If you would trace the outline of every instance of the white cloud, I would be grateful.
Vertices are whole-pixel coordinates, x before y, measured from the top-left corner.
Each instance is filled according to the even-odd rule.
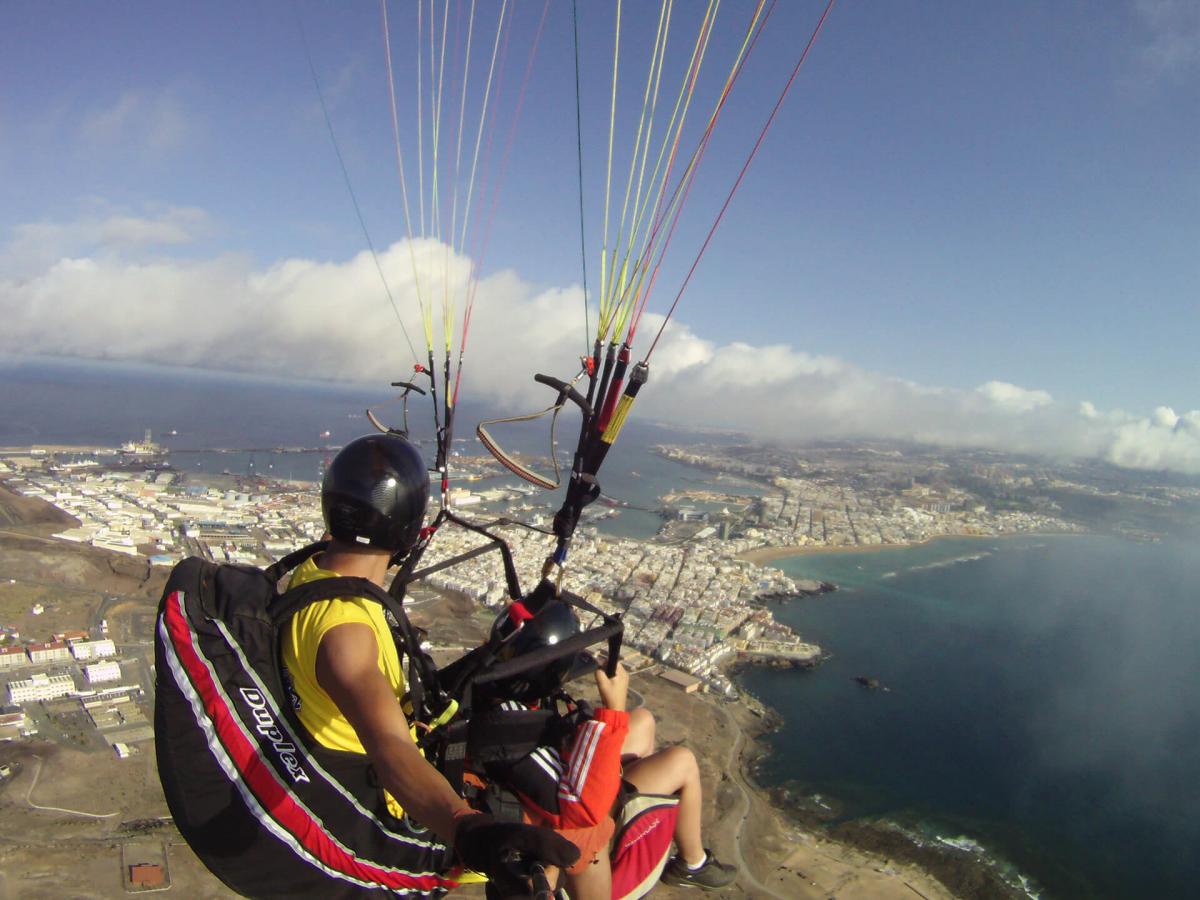
[[[142,251],[150,247],[177,246],[191,243],[210,234],[214,227],[205,210],[192,207],[170,207],[162,211],[151,211],[140,215],[101,206],[83,217],[69,222],[47,221],[24,224],[13,227],[9,243],[0,250],[0,276],[19,277],[46,271],[51,265],[65,258],[120,255],[128,251]]]
[[[1145,30],[1145,42],[1140,51],[1143,63],[1156,75],[1181,76],[1200,62],[1200,4],[1193,0],[1137,0],[1133,7]]]
[[[262,270],[235,256],[198,261],[131,261],[115,254],[59,258],[25,278],[0,275],[0,351],[124,359],[288,375],[386,382],[408,372],[413,360],[368,253],[338,263],[289,258]],[[652,358],[650,382],[639,398],[639,413],[646,417],[741,429],[767,437],[794,440],[837,437],[880,437],[1107,459],[1121,466],[1200,473],[1200,410],[1180,414],[1164,407],[1145,416],[1057,402],[1047,392],[992,380],[970,391],[922,385],[781,344],[722,343],[696,335],[683,321],[672,320]],[[534,371],[570,377],[584,345],[578,288],[536,289],[511,272],[500,272],[481,283],[466,358],[463,394],[502,407],[533,409],[546,404],[548,391],[532,382]],[[460,296],[470,264],[431,240],[414,244],[424,299],[439,304],[445,283]],[[380,253],[380,261],[414,344],[424,346],[408,244],[401,242]],[[110,220],[96,232],[135,242],[147,235],[170,236],[172,230]],[[647,347],[660,322],[648,316],[641,325],[640,349]],[[189,234],[186,214],[176,224]]]
[[[998,381],[989,381],[976,389],[978,393],[998,408],[1008,410],[1015,413],[1026,413],[1052,404],[1053,399],[1049,393],[1041,390],[1030,390],[1009,383]]]
[[[1166,469],[1189,472],[1200,472],[1200,411],[1192,411],[1179,416],[1169,408],[1159,406],[1149,418],[1130,420],[1117,426],[1105,454],[1107,460],[1119,466],[1143,469]]]
[[[92,147],[108,149],[115,148],[136,152],[139,156],[148,151],[157,155],[175,150],[185,145],[192,130],[191,119],[176,96],[167,89],[155,92],[143,90],[127,91],[115,99],[83,116],[80,126],[80,135],[84,142]]]

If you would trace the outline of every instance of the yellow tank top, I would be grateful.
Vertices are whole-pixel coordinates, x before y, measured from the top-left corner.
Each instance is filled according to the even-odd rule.
[[[366,753],[354,729],[317,681],[315,667],[318,646],[326,633],[336,626],[348,623],[366,624],[374,630],[378,646],[378,665],[399,701],[406,691],[406,684],[399,657],[381,606],[373,600],[352,597],[316,601],[295,614],[284,630],[282,658],[299,701],[298,717],[308,731],[322,746],[335,750]],[[296,586],[321,578],[336,577],[338,573],[320,568],[315,557],[307,560],[295,570],[289,585]]]

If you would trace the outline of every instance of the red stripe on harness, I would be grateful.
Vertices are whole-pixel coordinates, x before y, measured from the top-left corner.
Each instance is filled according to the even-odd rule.
[[[174,592],[166,603],[165,622],[175,651],[202,702],[217,735],[242,779],[271,818],[289,832],[305,850],[330,869],[361,881],[398,889],[430,890],[457,887],[457,882],[434,875],[413,875],[381,867],[357,859],[340,846],[325,830],[322,823],[300,805],[275,772],[259,755],[257,745],[243,732],[239,718],[225,701],[194,643],[194,634],[183,610],[180,592]]]

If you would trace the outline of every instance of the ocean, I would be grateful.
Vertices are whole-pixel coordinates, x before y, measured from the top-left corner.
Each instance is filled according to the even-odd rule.
[[[779,563],[791,575],[836,581],[841,589],[829,595],[789,601],[776,609],[778,617],[830,651],[833,657],[813,672],[748,670],[743,685],[783,715],[784,726],[767,740],[772,752],[758,773],[764,783],[787,788],[811,809],[824,801],[833,820],[880,818],[901,824],[922,840],[948,845],[1025,875],[1041,897],[1187,897],[1200,892],[1200,809],[1200,691],[1195,652],[1200,643],[1200,557],[1193,543],[1139,544],[1100,536],[946,539],[907,549],[794,557]],[[885,689],[866,690],[854,678],[875,678]]]
[[[1040,537],[946,540],[911,548],[795,557],[776,563],[792,575],[835,581],[840,590],[820,597],[789,600],[774,607],[777,616],[828,650],[832,657],[813,672],[746,669],[741,684],[783,715],[783,728],[766,739],[771,751],[757,776],[837,821],[880,819],[901,824],[914,838],[959,848],[982,864],[1001,866],[1041,897],[1195,897],[1200,879],[1200,814],[1195,805],[1200,777],[1200,682],[1195,661],[1200,640],[1200,558],[1195,543],[1137,544],[1109,537]],[[0,446],[39,443],[109,445],[171,430],[172,462],[183,469],[241,474],[251,471],[314,480],[328,444],[337,445],[370,430],[362,410],[390,397],[387,387],[301,383],[149,367],[0,357]],[[652,454],[653,444],[689,441],[684,433],[632,420],[601,473],[606,493],[648,510],[669,489],[703,485],[709,476]],[[607,531],[644,539],[658,527],[653,511],[626,509],[600,524]],[[546,454],[550,438],[545,426],[505,437],[516,449]],[[473,426],[486,411],[464,403],[460,413],[463,452],[475,453]],[[886,690],[866,690],[853,682],[858,675],[877,679]],[[430,427],[414,415],[414,433],[428,441]],[[574,438],[565,423],[558,437],[562,454]],[[308,453],[274,453],[276,447],[314,448]]]

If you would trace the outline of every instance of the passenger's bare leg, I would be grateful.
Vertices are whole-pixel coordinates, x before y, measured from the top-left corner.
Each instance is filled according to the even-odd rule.
[[[639,759],[649,756],[654,752],[655,742],[656,723],[652,713],[644,706],[629,713],[629,730],[622,747],[621,755],[623,763],[633,759]]]
[[[688,865],[698,865],[704,860],[705,854],[701,832],[702,791],[698,764],[692,751],[683,746],[675,746],[627,764],[623,774],[641,793],[658,794],[679,794],[678,817],[675,832],[675,839],[680,855]]]
[[[605,851],[599,853],[595,862],[587,866],[577,875],[567,875],[567,889],[572,900],[611,900],[612,890],[612,877],[609,855]]]

